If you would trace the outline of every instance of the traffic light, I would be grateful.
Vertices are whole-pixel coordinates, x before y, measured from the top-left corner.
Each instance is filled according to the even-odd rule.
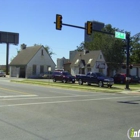
[[[86,26],[88,26],[86,28],[88,36],[89,35],[93,34],[92,33],[92,22],[88,21],[87,22]]]
[[[58,14],[56,14],[56,28],[57,30],[61,30],[62,26],[62,16]]]
[[[129,68],[132,69],[133,67],[133,65],[129,65]]]

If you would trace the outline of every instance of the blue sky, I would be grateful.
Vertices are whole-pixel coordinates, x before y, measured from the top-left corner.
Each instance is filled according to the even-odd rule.
[[[84,41],[84,30],[76,28],[66,27],[68,26],[63,26],[61,31],[55,29],[55,23],[56,14],[61,14],[63,17],[63,23],[71,24],[84,27],[84,23],[89,20],[95,20],[106,24],[110,24],[114,27],[125,30],[126,31],[130,31],[132,36],[139,32],[140,32],[140,20],[139,16],[140,12],[140,0],[0,0],[0,31],[15,32],[19,33],[20,36],[19,41],[19,45],[15,46],[10,44],[9,55],[9,64],[11,58],[17,55],[17,49],[20,49],[20,45],[23,43],[27,44],[27,46],[32,46],[36,43],[37,44],[48,45],[55,54],[52,58],[56,64],[56,58],[60,58],[64,57],[69,58],[69,51],[77,49],[76,48],[79,44]],[[6,64],[6,44],[0,44],[0,65]]]

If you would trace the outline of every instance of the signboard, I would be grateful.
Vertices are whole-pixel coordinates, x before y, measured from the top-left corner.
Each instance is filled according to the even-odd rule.
[[[19,33],[6,32],[0,31],[0,43],[8,43],[16,45],[19,44]]]
[[[105,62],[101,61],[96,61],[96,68],[99,69],[105,69]]]
[[[115,31],[115,38],[126,39],[126,34],[124,33]]]

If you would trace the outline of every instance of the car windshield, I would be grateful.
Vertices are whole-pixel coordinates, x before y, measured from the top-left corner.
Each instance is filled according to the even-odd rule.
[[[71,76],[71,74],[67,72],[62,73],[66,76]]]
[[[102,73],[96,73],[96,75],[100,77],[101,76],[106,76]]]

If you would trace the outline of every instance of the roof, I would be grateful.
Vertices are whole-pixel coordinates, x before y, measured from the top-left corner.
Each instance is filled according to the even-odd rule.
[[[94,51],[89,51],[89,53],[84,54],[84,52],[78,52],[74,58],[71,64],[71,67],[76,66],[78,66],[80,62],[81,62],[86,65],[89,63],[89,59],[92,59],[90,63],[90,66],[94,66],[95,63],[97,59],[101,52],[101,50],[98,50]],[[79,61],[79,63],[75,63],[78,59],[82,61]]]
[[[29,62],[40,49],[41,48],[43,47],[41,46],[35,46],[31,47],[27,47],[26,49],[24,49],[21,51],[19,53],[11,62],[10,64],[12,67],[12,65],[16,66],[21,65],[27,65]]]

